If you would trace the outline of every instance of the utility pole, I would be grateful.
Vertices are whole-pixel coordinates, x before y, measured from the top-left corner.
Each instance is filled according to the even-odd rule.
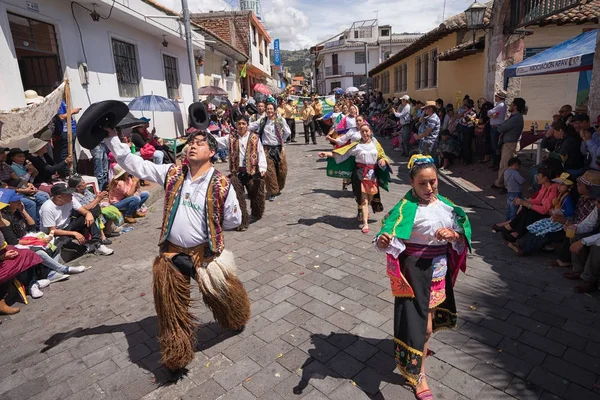
[[[368,51],[368,44],[365,40],[364,44],[365,52],[365,67],[366,87],[366,93],[367,97],[369,96],[370,88],[368,73],[368,62],[369,58]]]
[[[194,52],[193,54],[192,33],[190,19],[190,13],[188,5],[188,0],[182,0],[182,8],[183,18],[187,48],[189,66],[191,78],[191,83],[193,98],[194,103],[199,101],[198,85],[196,73]]]

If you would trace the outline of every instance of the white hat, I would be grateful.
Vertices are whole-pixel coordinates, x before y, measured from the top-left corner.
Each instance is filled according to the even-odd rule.
[[[113,179],[116,179],[126,173],[126,172],[120,165],[116,164],[113,169],[114,175],[113,174]]]
[[[28,148],[30,153],[32,154],[36,153],[48,144],[48,142],[38,138],[34,138],[28,141]]]
[[[407,95],[403,95],[400,99],[402,100],[409,101],[410,99],[411,98]]]
[[[37,104],[41,103],[44,99],[44,97],[40,96],[39,96],[37,92],[33,90],[26,90],[24,93],[25,98],[27,106],[28,105],[33,104]]]

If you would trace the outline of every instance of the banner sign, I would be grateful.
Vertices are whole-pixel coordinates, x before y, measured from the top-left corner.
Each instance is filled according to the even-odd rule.
[[[280,66],[281,64],[281,58],[280,45],[280,41],[279,39],[275,39],[274,42],[274,65]]]
[[[531,65],[529,65],[517,68],[516,76],[523,76],[533,74],[547,73],[559,71],[579,67],[581,64],[581,56],[575,56],[573,57]]]
[[[333,108],[336,103],[336,99],[334,94],[329,96],[325,96],[317,97],[321,103],[323,110],[323,115],[333,112]],[[311,97],[304,97],[291,95],[287,98],[292,99],[294,104],[297,108],[298,114],[302,111],[303,107],[304,100],[311,102]]]

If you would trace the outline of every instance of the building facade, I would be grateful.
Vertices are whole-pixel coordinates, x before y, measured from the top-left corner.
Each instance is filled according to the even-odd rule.
[[[90,104],[103,100],[114,99],[127,103],[135,97],[152,93],[173,99],[179,104],[182,113],[144,113],[152,118],[158,134],[163,137],[173,137],[183,134],[189,104],[193,101],[191,89],[191,77],[182,25],[162,8],[141,0],[130,0],[126,5],[108,0],[97,0],[93,7],[91,3],[75,4],[71,13],[71,2],[64,0],[27,1],[23,0],[8,0],[0,2],[0,27],[4,34],[0,38],[0,110],[25,106],[24,91],[32,88],[42,95],[50,93],[55,85],[67,77],[70,81],[72,104],[85,110]],[[204,51],[203,35],[194,33],[194,51]],[[102,17],[95,21],[90,17],[90,10],[94,10]],[[141,112],[132,112],[136,116],[142,116]]]
[[[370,71],[374,88],[382,92],[384,97],[398,97],[406,94],[413,98],[425,101],[441,98],[446,103],[458,104],[465,94],[476,100],[481,96],[493,101],[493,92],[504,85],[502,70],[498,71],[498,64],[503,63],[508,66],[580,34],[586,30],[598,28],[598,12],[600,0],[593,0],[587,4],[556,15],[526,27],[527,32],[506,35],[509,39],[503,41],[494,55],[491,29],[477,31],[475,38],[467,27],[465,14],[461,13],[446,20],[441,25],[425,34],[412,44]],[[569,104],[576,108],[582,79],[588,79],[584,73],[576,72],[546,76],[533,76],[510,80],[509,97],[525,97],[529,108],[526,118],[526,126],[536,122],[542,127],[550,122],[562,104]],[[484,24],[491,27],[499,22],[493,22],[492,2],[489,2]],[[505,12],[510,12],[510,4],[506,3]],[[498,54],[503,59],[502,63],[497,60]]]
[[[391,26],[387,25],[379,26],[377,20],[355,21],[350,28],[339,34],[311,48],[311,53],[315,55],[313,76],[316,76],[317,91],[323,95],[328,93],[337,88],[359,87],[367,83],[367,71],[379,64],[384,60],[406,47],[418,38],[421,34],[393,34]]]
[[[207,29],[236,49],[248,56],[248,61],[244,64],[238,64],[236,73],[240,76],[241,91],[253,97],[254,93],[254,85],[258,83],[269,83],[271,62],[269,52],[269,48],[272,41],[264,26],[252,11],[230,11],[191,14],[192,21],[203,28]]]

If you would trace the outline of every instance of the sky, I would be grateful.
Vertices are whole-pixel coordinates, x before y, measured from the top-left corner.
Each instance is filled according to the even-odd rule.
[[[264,22],[272,39],[280,38],[281,49],[292,50],[308,48],[349,28],[354,21],[378,18],[379,25],[392,25],[392,33],[413,32],[426,32],[436,27],[441,23],[445,5],[445,18],[463,12],[474,0],[430,0],[426,2],[422,0],[339,0],[335,1],[321,0],[262,0],[261,4]],[[190,12],[204,12],[230,9],[238,4],[238,0],[188,0]],[[181,11],[181,0],[157,0],[164,5],[176,11]]]

